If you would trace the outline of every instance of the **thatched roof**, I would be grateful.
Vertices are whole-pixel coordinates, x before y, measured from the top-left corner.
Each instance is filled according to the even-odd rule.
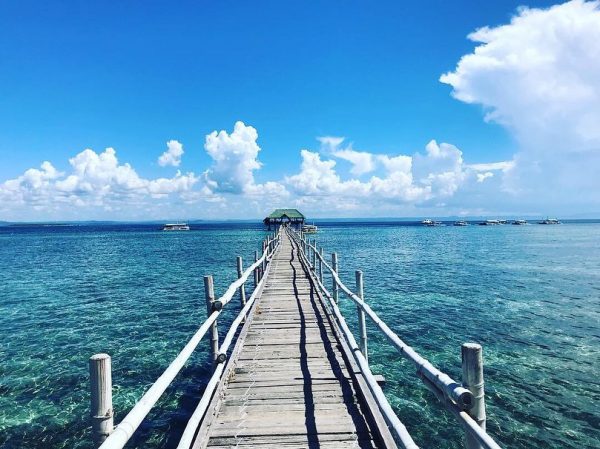
[[[264,219],[265,222],[274,220],[278,220],[289,219],[294,221],[299,220],[305,220],[305,216],[296,209],[275,209],[269,216]]]

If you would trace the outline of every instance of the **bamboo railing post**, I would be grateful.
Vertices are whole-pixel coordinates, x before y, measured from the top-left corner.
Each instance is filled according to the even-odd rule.
[[[311,249],[312,253],[312,266],[313,272],[317,273],[316,272],[317,268],[316,259],[317,259],[316,254],[316,239],[313,239],[312,244],[313,244],[313,248]]]
[[[236,260],[237,268],[237,272],[238,278],[241,278],[243,274],[243,261],[241,256],[237,256]],[[245,283],[240,286],[240,296],[241,306],[242,308],[246,305]]]
[[[482,430],[486,431],[486,421],[485,400],[483,370],[482,346],[476,343],[464,343],[461,348],[463,379],[463,387],[468,388],[473,395],[473,407],[466,412],[474,419]],[[483,446],[466,431],[465,449],[481,449]]]
[[[90,386],[91,388],[91,413],[93,440],[96,447],[101,445],[112,432],[114,427],[113,419],[112,390],[111,359],[108,354],[100,353],[92,356],[89,360]]]
[[[338,302],[339,290],[338,291],[339,288],[334,276],[332,276],[332,293],[333,299],[337,304]],[[332,253],[332,268],[333,270],[337,275],[338,271],[338,260],[337,253]]]
[[[366,319],[365,312],[361,307],[357,305],[358,322],[360,333],[360,349],[368,364],[368,351],[367,340]],[[355,273],[357,294],[360,299],[364,301],[364,286],[363,275],[362,271],[358,270]]]
[[[324,251],[323,252],[323,247],[321,247],[319,253],[321,257],[320,257],[318,262],[319,270],[319,279],[322,285],[323,281],[323,266],[322,259]]]
[[[207,318],[212,314],[215,301],[214,284],[212,275],[204,276],[205,297],[207,312]],[[217,319],[211,326],[211,351],[213,363],[214,368],[217,364],[217,358],[219,354],[219,339],[218,334]]]
[[[258,287],[257,286],[259,281],[259,276],[258,278],[259,273],[258,269],[260,268],[256,267],[253,272],[254,280],[254,288]],[[255,264],[258,260],[258,250],[255,250],[254,259]]]

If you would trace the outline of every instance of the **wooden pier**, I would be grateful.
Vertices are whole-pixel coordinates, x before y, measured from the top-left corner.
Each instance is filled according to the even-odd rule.
[[[264,287],[232,354],[230,364],[223,377],[225,381],[219,386],[193,445],[194,449],[235,447],[242,448],[359,448],[396,447],[380,413],[373,415],[369,403],[374,403],[370,393],[359,380],[359,370],[351,361],[334,325],[323,308],[322,300],[311,280],[309,269],[301,262],[296,246],[285,233],[281,245],[271,262]]]
[[[356,294],[339,279],[337,254],[331,254],[331,265],[325,260],[322,249],[289,227],[281,224],[276,232],[264,240],[262,256],[257,253],[253,264],[244,271],[241,257],[236,260],[238,278],[221,297],[216,298],[211,275],[204,278],[207,318],[176,358],[120,423],[113,428],[111,361],[107,354],[97,354],[90,359],[92,402],[92,429],[95,442],[102,449],[122,449],[184,365],[205,335],[209,335],[213,366],[213,374],[182,435],[177,449],[274,448],[296,449],[337,448],[418,448],[407,429],[394,412],[368,363],[366,318],[384,334],[400,355],[415,364],[418,376],[465,430],[466,449],[501,449],[485,430],[486,425],[481,347],[473,343],[462,345],[463,383],[458,383],[436,368],[397,336],[367,304],[364,298],[362,272],[356,271]],[[239,297],[242,309],[224,337],[220,339],[216,322],[223,309],[234,298]],[[360,333],[357,344],[337,304],[343,294],[356,304]],[[324,271],[329,271],[331,294],[324,284]],[[247,281],[255,280],[251,296],[246,295]]]

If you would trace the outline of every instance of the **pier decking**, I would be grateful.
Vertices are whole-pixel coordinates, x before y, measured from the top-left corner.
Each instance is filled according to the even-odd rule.
[[[225,381],[215,397],[193,446],[194,449],[239,447],[292,448],[359,448],[396,447],[379,414],[373,418],[365,400],[370,398],[370,393],[361,390],[356,366],[348,358],[333,323],[329,320],[318,293],[311,281],[310,271],[301,263],[296,246],[285,233],[280,246],[271,262],[264,287],[231,358],[231,363],[224,377]]]

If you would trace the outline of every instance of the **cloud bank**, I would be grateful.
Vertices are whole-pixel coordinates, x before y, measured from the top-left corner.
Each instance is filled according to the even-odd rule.
[[[316,148],[305,148],[290,154],[298,158],[299,168],[266,181],[258,130],[238,120],[232,130],[214,130],[206,135],[203,144],[210,164],[169,178],[143,178],[129,163],[120,163],[112,147],[98,153],[88,148],[70,158],[68,170],[61,171],[48,161],[0,184],[0,219],[44,218],[97,218],[101,211],[119,212],[118,218],[129,218],[134,210],[137,218],[160,218],[173,211],[180,217],[260,217],[272,207],[300,207],[313,216],[375,216],[472,215],[502,213],[555,213],[556,208],[568,214],[600,210],[600,56],[600,2],[576,0],[545,9],[520,8],[506,25],[480,28],[467,36],[475,45],[473,51],[461,57],[455,68],[439,77],[442,83],[451,86],[454,99],[483,108],[485,120],[502,125],[518,141],[519,149],[511,160],[471,163],[456,145],[432,140],[419,150],[407,149],[398,155],[357,149],[342,136],[318,136]],[[159,166],[181,167],[184,145],[175,139],[167,141],[167,150],[158,157]]]
[[[576,0],[546,9],[520,8],[509,24],[491,28],[483,27],[470,34],[469,39],[478,44],[473,52],[462,57],[455,70],[441,76],[440,81],[453,87],[452,96],[465,103],[482,105],[486,120],[501,124],[515,136],[520,146],[520,151],[515,157],[513,169],[508,171],[504,179],[504,190],[518,196],[521,203],[571,204],[578,209],[600,206],[600,179],[596,174],[600,166],[600,3]]]

